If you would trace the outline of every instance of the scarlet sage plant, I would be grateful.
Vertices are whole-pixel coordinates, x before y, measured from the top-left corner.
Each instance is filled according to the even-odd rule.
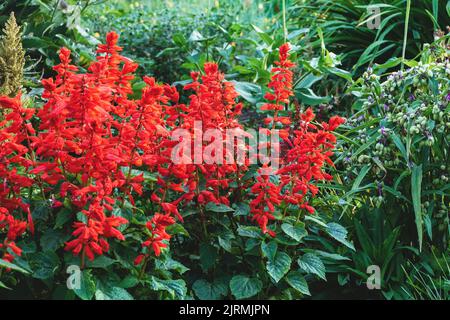
[[[313,123],[314,115],[311,109],[297,115],[300,121],[294,123],[290,118],[279,116],[279,111],[288,109],[292,90],[292,63],[289,59],[289,48],[287,44],[280,47],[279,60],[273,70],[266,104],[261,108],[273,114],[265,120],[266,128],[279,130],[282,141],[276,145],[280,150],[280,168],[270,175],[262,173],[252,181],[241,179],[249,169],[248,163],[199,163],[195,162],[173,163],[172,158],[174,152],[189,158],[195,148],[201,148],[201,154],[208,153],[208,141],[200,140],[200,146],[190,141],[185,150],[174,148],[179,143],[171,138],[173,130],[185,129],[195,142],[196,122],[201,122],[202,130],[214,129],[224,136],[227,129],[244,129],[239,122],[242,106],[232,83],[227,82],[215,63],[205,63],[203,71],[190,73],[192,81],[183,88],[189,95],[187,103],[180,103],[180,95],[175,87],[159,83],[152,77],[143,77],[145,85],[138,100],[130,98],[133,91],[131,85],[137,65],[120,54],[117,33],[108,33],[105,44],[98,46],[96,59],[84,73],[71,63],[70,51],[64,47],[59,51],[60,63],[53,68],[57,76],[42,81],[44,89],[42,97],[46,102],[40,110],[24,108],[20,94],[14,98],[0,97],[0,106],[5,110],[6,117],[0,124],[0,231],[3,237],[0,247],[4,260],[11,261],[22,253],[15,243],[17,238],[34,229],[27,195],[39,194],[58,216],[60,207],[69,210],[72,226],[71,239],[65,242],[65,250],[80,258],[80,266],[84,267],[87,259],[92,260],[111,251],[112,242],[125,241],[141,246],[134,258],[134,263],[145,269],[150,258],[159,256],[173,235],[166,228],[183,221],[184,208],[194,205],[205,231],[208,218],[206,208],[209,204],[231,206],[230,199],[249,202],[252,216],[263,232],[276,236],[267,224],[274,219],[273,213],[277,208],[292,204],[310,213],[315,213],[308,200],[318,193],[316,181],[332,179],[324,170],[326,164],[332,165],[331,156],[336,139],[332,132],[344,120],[334,116],[328,123]],[[115,214],[117,208],[130,207],[133,214],[140,209],[138,204],[146,203],[145,221]],[[209,150],[209,155],[214,158],[227,156],[224,151]],[[144,172],[152,173],[156,179],[150,183],[146,182]],[[143,241],[138,245],[132,232],[137,232]],[[127,226],[134,226],[129,234],[123,232]]]
[[[312,123],[315,117],[313,111],[309,108],[303,113],[296,114],[294,118],[301,119],[296,123],[292,123],[291,118],[279,116],[279,111],[288,109],[291,95],[293,97],[292,84],[293,73],[290,69],[295,66],[289,59],[289,44],[283,44],[279,49],[279,61],[274,62],[276,66],[272,69],[271,81],[268,86],[271,90],[264,95],[268,102],[261,107],[262,110],[273,112],[272,116],[266,118],[264,123],[272,129],[278,128],[282,142],[274,147],[280,149],[280,168],[272,174],[279,180],[277,184],[271,181],[266,174],[259,176],[256,183],[251,188],[252,193],[256,196],[250,203],[251,213],[263,232],[275,237],[275,233],[267,228],[268,221],[275,219],[273,215],[276,207],[284,204],[283,208],[288,204],[297,206],[312,214],[315,210],[309,203],[309,199],[317,194],[318,188],[314,183],[325,180],[331,180],[332,176],[324,171],[326,164],[334,165],[330,158],[333,154],[332,150],[336,142],[336,138],[332,132],[341,124],[345,122],[343,118],[336,116],[331,118],[329,122],[318,125]]]

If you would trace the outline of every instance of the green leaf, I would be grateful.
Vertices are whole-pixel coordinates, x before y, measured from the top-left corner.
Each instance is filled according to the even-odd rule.
[[[260,228],[253,226],[244,226],[240,225],[237,230],[237,231],[240,236],[259,239],[261,238],[261,232]]]
[[[78,297],[83,300],[91,300],[93,297],[96,291],[96,285],[93,277],[90,272],[90,270],[83,270],[81,274],[80,283],[80,287],[78,288],[74,288],[73,290]]]
[[[151,289],[155,291],[166,291],[172,294],[175,294],[179,299],[183,299],[186,294],[187,290],[186,286],[185,281],[180,279],[178,280],[163,280],[152,276],[149,282],[150,284]]]
[[[166,228],[167,232],[171,235],[183,235],[187,237],[191,237],[190,236],[188,232],[184,227],[184,226],[179,223],[176,223],[171,225]]]
[[[407,153],[406,148],[398,135],[394,132],[392,132],[390,136],[391,136],[394,143],[397,147],[405,160],[406,161],[408,161],[408,157]]]
[[[326,280],[325,273],[325,267],[323,263],[320,258],[316,255],[311,253],[307,253],[300,257],[297,262],[300,268],[304,270],[305,272],[314,274],[325,280]]]
[[[217,251],[215,247],[209,244],[205,244],[204,243],[200,244],[200,265],[205,272],[206,272],[211,269],[214,265],[217,258]]]
[[[305,215],[305,221],[312,221],[323,227],[327,228],[327,225],[322,221],[318,218],[311,216],[307,215],[306,217]]]
[[[227,284],[222,281],[215,281],[211,283],[203,279],[201,279],[194,282],[192,288],[197,297],[201,300],[219,300],[223,297],[227,295],[228,291]]]
[[[113,286],[114,287],[106,286],[102,286],[101,289],[97,289],[95,293],[95,296],[96,300],[134,300],[134,299],[124,288]]]
[[[64,224],[71,220],[71,219],[73,215],[72,211],[69,209],[65,208],[59,212],[58,213],[56,217],[55,226],[56,230],[57,229],[61,228]]]
[[[314,73],[308,73],[307,75],[303,77],[295,87],[296,88],[309,88],[315,83],[323,78],[322,74],[318,76],[313,74]]]
[[[304,227],[304,224],[299,223],[299,224],[294,225],[287,223],[282,223],[281,228],[288,236],[297,241],[301,241],[301,239],[307,235],[308,235],[308,233]]]
[[[55,273],[59,266],[59,258],[54,252],[48,251],[46,252],[40,252],[30,255],[30,261],[29,259],[30,266],[33,271],[33,277],[39,279],[48,279],[53,277]]]
[[[303,103],[306,105],[308,105],[312,106],[321,104],[326,103],[332,98],[328,97],[325,97],[317,96],[311,89],[307,88],[300,88],[295,90],[297,98]]]
[[[33,210],[32,215],[32,217],[34,221],[47,221],[51,211],[51,209],[47,203],[46,202],[42,202]]]
[[[20,272],[25,274],[29,274],[30,272],[14,264],[9,262],[2,259],[0,259],[0,267],[6,268]]]
[[[250,210],[250,208],[248,204],[246,203],[240,202],[238,203],[233,205],[234,209],[233,217],[234,216],[246,216],[249,214]]]
[[[211,202],[209,202],[205,207],[206,210],[209,211],[221,213],[232,212],[234,212],[234,209],[226,205],[222,204],[218,204]]]
[[[353,244],[346,239],[348,233],[346,229],[341,225],[337,223],[333,222],[327,224],[327,228],[326,230],[329,235],[352,250],[355,250]]]
[[[187,40],[183,34],[181,33],[176,33],[172,38],[173,42],[179,47],[183,47],[183,46],[187,45]]]
[[[188,268],[181,263],[175,260],[170,257],[167,257],[163,259],[159,259],[155,260],[155,268],[159,270],[174,270],[180,274],[182,274],[189,270],[189,268]]]
[[[60,248],[69,237],[69,236],[60,231],[51,229],[49,229],[41,236],[40,243],[43,250],[44,251],[55,251]]]
[[[333,67],[329,67],[331,68],[327,68],[327,70],[336,75],[342,78],[343,78],[349,82],[352,82],[352,77],[351,73],[345,70],[339,69],[341,68]]]
[[[232,294],[238,299],[244,299],[249,298],[254,296],[260,292],[262,288],[262,283],[259,279],[253,278],[248,277],[243,275],[237,275],[232,278],[230,282],[230,289]]]
[[[263,254],[263,256],[269,259],[274,259],[274,258],[276,254],[278,245],[277,244],[275,241],[271,241],[267,243],[263,242],[261,242],[261,250]]]
[[[220,246],[221,247],[226,251],[231,253],[232,249],[232,239],[236,238],[235,237],[234,234],[230,231],[228,231],[226,230],[218,236],[218,242]]]
[[[413,205],[415,216],[415,221],[418,235],[419,245],[419,251],[422,247],[423,231],[423,224],[421,208],[421,195],[422,173],[422,165],[417,166],[415,164],[412,169],[411,182],[411,189]]]
[[[12,289],[7,286],[1,281],[0,282],[0,288],[7,289],[7,290],[11,290]]]
[[[306,281],[300,272],[296,271],[291,271],[285,278],[286,282],[293,288],[299,292],[305,295],[311,295],[309,289],[308,285]]]
[[[234,87],[236,91],[243,99],[247,100],[250,104],[255,104],[261,99],[262,95],[262,91],[260,86],[256,84],[252,83],[233,80],[229,82],[234,83]]]
[[[130,288],[134,287],[139,283],[139,279],[136,277],[132,275],[128,275],[120,282],[119,286],[126,289],[126,288]]]
[[[86,267],[91,268],[103,268],[105,269],[116,262],[116,260],[115,260],[103,255],[99,256],[98,256],[92,261],[87,261],[86,266]]]
[[[263,41],[268,45],[270,46],[274,41],[270,35],[266,33],[258,27],[255,25],[251,24],[252,27]]]
[[[319,250],[315,250],[315,253],[323,258],[338,261],[347,261],[351,260],[350,258],[343,256],[339,254],[326,252]]]
[[[289,255],[284,252],[277,252],[274,258],[267,261],[266,268],[268,273],[275,283],[278,283],[283,277],[290,269],[291,263],[292,261]]]
[[[359,187],[362,181],[368,172],[371,168],[371,166],[367,165],[365,165],[361,170],[354,182],[352,186],[351,190],[357,190]]]

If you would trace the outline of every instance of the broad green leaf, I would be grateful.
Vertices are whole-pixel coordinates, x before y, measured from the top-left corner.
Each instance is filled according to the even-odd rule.
[[[260,292],[262,288],[262,283],[259,279],[253,278],[248,277],[243,275],[237,275],[232,278],[230,282],[230,289],[232,294],[238,299],[244,299],[249,298],[254,296]]]
[[[256,104],[262,97],[262,91],[260,86],[256,84],[252,83],[233,80],[229,82],[234,83],[234,87],[236,91],[242,98],[246,100],[250,103],[252,104]]]
[[[73,215],[72,210],[65,208],[59,212],[56,217],[55,226],[56,229],[60,228],[66,223],[71,220],[71,219]]]
[[[217,256],[217,251],[215,247],[209,244],[205,244],[203,242],[200,246],[200,265],[205,272],[206,272],[214,266]]]
[[[304,227],[304,224],[298,224],[294,225],[287,223],[282,223],[281,228],[288,236],[297,241],[299,241],[304,237],[308,235],[308,233]]]
[[[33,271],[33,277],[39,279],[48,279],[53,277],[55,273],[59,266],[59,259],[55,252],[48,251],[46,252],[39,252],[31,255],[29,260],[30,266]]]
[[[93,297],[96,291],[96,285],[93,277],[90,272],[90,270],[83,270],[80,275],[81,275],[80,281],[80,285],[78,288],[74,288],[73,290],[78,297],[83,300],[91,300]]]
[[[269,259],[274,259],[274,258],[276,254],[278,245],[277,244],[275,241],[269,241],[268,243],[265,242],[261,242],[261,250],[263,254],[263,256]]]
[[[257,239],[261,238],[261,232],[260,228],[253,226],[244,226],[240,225],[237,230],[237,231],[240,236],[252,238],[257,238]]]
[[[41,246],[44,252],[45,251],[55,251],[60,248],[69,237],[70,236],[60,231],[52,229],[47,229],[45,233],[41,236],[40,241]]]
[[[300,257],[297,262],[300,268],[304,270],[305,272],[314,274],[325,280],[326,280],[325,273],[325,267],[322,261],[317,255],[311,253],[307,253]]]
[[[184,227],[183,225],[179,223],[174,223],[176,224],[171,225],[166,228],[167,232],[172,235],[183,235],[187,237],[191,237],[190,236],[188,232]]]
[[[348,233],[346,229],[341,225],[337,223],[333,222],[327,224],[327,228],[326,230],[329,235],[352,250],[355,250],[353,244],[346,239]]]
[[[227,295],[228,291],[227,284],[222,281],[215,281],[211,283],[203,279],[201,279],[194,282],[192,288],[197,297],[202,300],[218,300],[222,298]]]
[[[135,286],[139,283],[139,279],[137,277],[132,275],[128,275],[120,282],[119,286],[126,289],[127,288],[131,288]]]
[[[296,88],[309,88],[315,83],[323,78],[324,77],[320,75],[318,76],[313,74],[313,73],[309,73],[301,79],[295,87]]]
[[[96,290],[95,295],[96,300],[134,300],[134,299],[124,288],[113,286],[115,287],[103,286],[102,287],[102,288]]]
[[[160,290],[166,291],[172,294],[175,294],[179,299],[183,299],[186,294],[187,290],[186,286],[185,281],[180,279],[178,280],[163,280],[152,276],[149,282],[150,284],[150,288],[155,291],[162,291]]]
[[[301,88],[295,90],[297,98],[303,103],[306,105],[308,105],[312,106],[321,104],[326,103],[332,98],[328,97],[325,97],[317,96],[311,89],[307,88]]]
[[[218,204],[211,202],[209,202],[205,207],[205,209],[209,211],[221,213],[228,212],[234,212],[234,209],[226,205],[222,204]]]
[[[317,217],[315,217],[307,215],[306,217],[305,215],[305,221],[312,221],[323,227],[327,228],[327,225]]]
[[[221,247],[226,251],[231,253],[232,249],[232,241],[235,237],[233,233],[232,232],[227,230],[228,231],[225,231],[218,236],[218,242],[220,246]]]
[[[299,292],[305,295],[310,295],[310,293],[308,285],[306,281],[301,273],[297,271],[291,271],[285,278],[286,282],[293,288]]]
[[[233,205],[234,209],[234,211],[233,215],[236,216],[246,216],[249,214],[250,210],[250,208],[248,204],[246,203],[240,202],[238,203]]]
[[[333,67],[329,67],[331,68],[327,68],[327,70],[336,75],[350,82],[352,81],[352,77],[351,73],[345,70],[339,69],[341,68]]]
[[[159,259],[155,260],[155,268],[161,270],[174,270],[180,274],[182,274],[189,270],[189,268],[188,268],[181,263],[175,260],[170,257],[167,257],[163,259]]]
[[[289,255],[284,252],[277,252],[274,258],[267,261],[266,268],[268,273],[275,283],[278,283],[283,277],[290,269],[291,263],[292,261]]]
[[[116,262],[116,260],[115,260],[103,255],[99,256],[98,256],[92,261],[87,261],[86,263],[86,267],[91,268],[105,268],[105,269]]]

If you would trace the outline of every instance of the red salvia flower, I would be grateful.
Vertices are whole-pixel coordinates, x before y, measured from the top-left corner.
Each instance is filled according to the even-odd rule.
[[[313,110],[309,108],[300,116],[301,122],[297,127],[291,128],[291,119],[278,116],[278,111],[283,110],[289,103],[289,98],[293,96],[292,85],[293,74],[290,69],[295,65],[289,60],[289,53],[290,48],[288,44],[284,44],[279,49],[279,61],[275,62],[276,66],[271,69],[272,76],[268,86],[273,91],[266,93],[265,98],[270,101],[262,106],[261,110],[270,110],[274,111],[273,117],[266,118],[265,125],[271,124],[272,129],[280,123],[279,135],[289,148],[282,150],[278,149],[283,152],[280,161],[281,166],[275,174],[279,181],[279,185],[272,184],[268,176],[258,177],[257,183],[250,189],[255,196],[251,203],[251,214],[260,226],[263,232],[275,235],[266,227],[269,221],[274,220],[273,213],[276,206],[282,203],[295,205],[309,213],[314,213],[314,208],[309,204],[308,199],[315,196],[319,190],[314,183],[323,180],[329,180],[333,177],[324,171],[325,164],[333,165],[330,158],[333,154],[333,150],[336,140],[331,131],[335,130],[339,125],[345,122],[343,118],[336,116],[331,118],[328,123],[322,123],[321,128],[311,123],[315,118]]]

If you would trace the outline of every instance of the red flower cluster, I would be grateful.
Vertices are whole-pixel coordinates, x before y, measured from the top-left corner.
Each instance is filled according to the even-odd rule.
[[[166,232],[166,227],[167,227],[175,223],[175,220],[168,214],[164,215],[156,213],[152,219],[146,223],[146,227],[151,233],[151,237],[143,243],[143,247],[152,247],[155,256],[159,256],[161,252],[161,248],[166,248],[167,244],[162,241],[166,240],[170,240],[171,236]],[[135,260],[135,265],[139,265],[145,257],[149,256],[148,252],[147,254],[140,254]]]
[[[151,202],[154,211],[146,224],[140,224],[145,238],[135,264],[139,264],[152,255],[159,256],[171,237],[165,229],[182,220],[181,205],[196,204],[205,223],[204,206],[210,202],[230,205],[231,195],[241,200],[241,178],[248,169],[248,163],[224,162],[213,160],[228,158],[227,148],[209,149],[209,145],[217,135],[204,142],[202,133],[212,129],[227,144],[227,129],[242,129],[238,119],[243,105],[236,102],[238,95],[232,83],[225,80],[216,63],[206,63],[202,74],[195,72],[191,73],[192,82],[183,88],[192,93],[186,104],[181,103],[176,87],[159,84],[154,78],[144,77],[145,86],[139,99],[131,99],[131,85],[137,65],[119,54],[118,37],[116,33],[108,33],[105,44],[98,46],[96,59],[85,72],[80,72],[71,62],[69,49],[63,48],[59,51],[60,63],[54,67],[56,78],[43,80],[45,105],[38,111],[39,127],[36,133],[30,121],[35,111],[23,107],[20,94],[16,98],[0,97],[0,106],[6,110],[6,118],[0,122],[0,233],[5,235],[0,245],[3,258],[9,261],[22,253],[14,241],[29,229],[32,233],[34,228],[29,206],[21,197],[25,190],[30,194],[37,188],[49,206],[56,211],[63,205],[83,215],[73,216],[73,238],[66,243],[65,250],[81,256],[82,265],[86,256],[90,260],[109,251],[111,240],[127,240],[121,231],[123,226],[131,222],[112,213]],[[292,204],[312,212],[307,199],[318,192],[314,181],[332,179],[322,170],[326,163],[332,164],[330,158],[335,141],[332,131],[344,121],[334,116],[328,123],[312,124],[314,116],[310,108],[301,116],[302,122],[292,129],[290,118],[278,116],[278,112],[288,106],[292,90],[292,63],[288,58],[289,45],[280,46],[280,60],[272,70],[272,77],[269,87],[272,91],[266,94],[267,103],[262,109],[274,111],[274,116],[265,121],[273,128],[281,126],[281,137],[289,147],[281,157],[281,166],[274,179],[267,175],[260,175],[251,190],[254,197],[250,204],[252,216],[264,233],[274,234],[268,227],[276,208],[283,204]],[[148,198],[143,196],[147,186],[142,171],[154,172],[158,175]],[[178,129],[184,130],[189,138],[181,149],[174,148],[180,143],[172,139],[171,133]],[[173,162],[173,154],[195,161]],[[197,154],[208,155],[208,159],[196,159]],[[240,147],[233,140],[234,148]]]
[[[0,107],[6,112],[1,112],[6,115],[0,122],[0,232],[5,233],[5,237],[0,243],[0,251],[4,259],[11,262],[14,258],[13,253],[20,256],[22,251],[15,244],[16,239],[22,235],[28,227],[32,233],[34,229],[29,206],[20,196],[23,190],[28,190],[33,184],[33,180],[27,176],[27,171],[34,165],[34,158],[30,157],[29,146],[32,141],[32,137],[35,133],[33,128],[27,121],[33,116],[34,110],[22,107],[21,98],[20,93],[16,98],[0,97]],[[23,212],[28,216],[27,220],[23,220]]]
[[[332,176],[323,171],[325,164],[333,165],[331,159],[336,139],[332,132],[341,124],[345,122],[343,118],[336,116],[331,118],[328,123],[323,123],[319,126],[311,123],[315,117],[313,112],[309,107],[300,117],[301,121],[297,127],[292,128],[290,117],[278,117],[278,110],[284,110],[289,103],[289,97],[293,96],[292,87],[292,70],[288,70],[295,65],[288,59],[289,44],[284,44],[279,49],[279,59],[276,63],[277,67],[272,68],[272,76],[268,87],[274,91],[265,94],[265,99],[272,101],[262,106],[261,110],[274,110],[274,116],[266,119],[266,124],[271,124],[273,129],[277,124],[281,124],[280,136],[288,147],[283,153],[279,159],[281,166],[274,174],[277,176],[278,184],[271,182],[269,176],[260,176],[257,183],[250,189],[256,196],[251,203],[251,211],[253,218],[260,226],[263,232],[274,236],[274,232],[268,229],[267,225],[270,220],[274,220],[275,207],[282,203],[294,205],[313,214],[315,209],[308,202],[308,197],[313,197],[319,192],[315,182],[323,180],[331,180]]]
[[[151,238],[142,245],[146,247],[152,247],[155,255],[159,255],[160,249],[165,247],[163,240],[171,239],[164,231],[166,226],[175,222],[169,215],[173,215],[182,220],[178,210],[181,203],[196,202],[204,223],[203,206],[210,202],[219,203],[230,205],[229,196],[233,190],[230,186],[230,182],[235,180],[236,175],[241,176],[248,168],[244,165],[239,166],[235,163],[228,163],[218,164],[216,160],[209,163],[207,159],[201,159],[200,163],[195,163],[195,148],[199,148],[199,154],[203,155],[207,153],[208,144],[203,141],[202,133],[209,129],[215,130],[226,140],[226,129],[241,128],[237,118],[241,111],[242,105],[236,102],[237,94],[232,83],[225,81],[223,73],[219,72],[217,64],[213,63],[205,63],[203,76],[196,72],[191,73],[192,82],[185,86],[183,90],[191,90],[195,92],[190,96],[188,105],[178,103],[178,94],[174,88],[165,87],[165,93],[173,102],[172,106],[165,109],[167,115],[166,126],[169,130],[181,129],[186,131],[191,140],[185,142],[185,149],[176,150],[174,147],[179,141],[163,139],[161,143],[160,161],[157,168],[159,174],[158,187],[152,195],[152,201],[159,204],[166,215],[157,215],[158,219],[154,219],[146,225],[152,234]],[[225,158],[225,145],[221,154],[209,154],[212,160]],[[140,264],[148,254],[140,254],[136,260],[135,264]],[[175,154],[184,160],[179,163],[172,162],[171,157]],[[168,200],[170,192],[175,199],[170,202]],[[200,123],[201,128],[196,128],[196,123]],[[206,182],[201,188],[201,180]]]

